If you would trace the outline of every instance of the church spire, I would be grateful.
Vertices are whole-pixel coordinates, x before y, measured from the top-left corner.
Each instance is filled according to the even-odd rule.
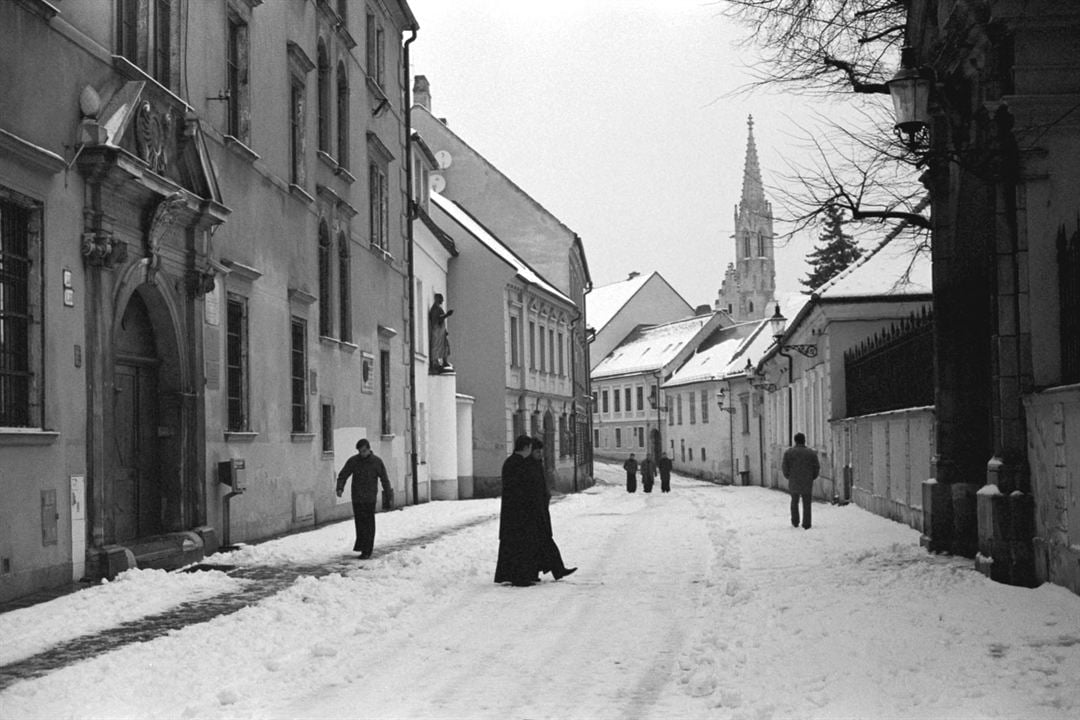
[[[760,209],[764,206],[765,202],[762,179],[756,145],[753,133],[754,120],[752,115],[748,115],[748,135],[744,166],[742,191],[740,204],[747,209],[753,208]]]

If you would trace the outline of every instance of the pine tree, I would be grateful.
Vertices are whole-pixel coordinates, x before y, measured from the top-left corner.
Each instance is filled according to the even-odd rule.
[[[807,261],[813,267],[807,278],[799,281],[811,291],[815,290],[859,259],[862,255],[862,251],[849,234],[843,233],[844,219],[842,210],[834,206],[826,208],[824,226],[819,237],[819,243],[811,253],[807,255]]]

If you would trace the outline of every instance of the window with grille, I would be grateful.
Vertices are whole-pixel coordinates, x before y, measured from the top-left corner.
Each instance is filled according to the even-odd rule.
[[[334,449],[333,444],[333,405],[328,403],[321,404],[321,448],[323,453],[332,453]]]
[[[390,358],[392,353],[387,349],[380,350],[380,370],[381,430],[382,435],[388,435],[392,433],[392,412]]]
[[[371,246],[387,251],[388,247],[389,223],[389,194],[387,173],[385,164],[374,160],[369,163],[369,198],[370,242]]]
[[[291,325],[291,397],[292,419],[291,427],[293,433],[303,433],[307,431],[308,425],[307,394],[307,357],[306,322],[302,319],[293,317]]]
[[[226,366],[227,430],[237,432],[250,431],[248,376],[248,316],[247,299],[229,292],[227,300],[226,317]]]
[[[0,427],[27,427],[40,425],[40,398],[36,397],[37,392],[36,381],[40,377],[41,345],[39,325],[32,322],[35,307],[40,307],[40,209],[0,188]]]

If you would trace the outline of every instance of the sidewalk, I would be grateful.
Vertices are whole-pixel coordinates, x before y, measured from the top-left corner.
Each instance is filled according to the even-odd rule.
[[[108,652],[128,644],[147,641],[175,630],[233,613],[286,589],[300,577],[319,577],[355,570],[363,565],[354,553],[345,553],[332,562],[315,565],[259,565],[244,567],[221,565],[197,565],[175,572],[221,571],[235,578],[250,581],[240,590],[182,604],[167,611],[147,616],[58,644],[32,656],[0,666],[0,692],[20,680],[39,677],[81,660]],[[376,549],[375,557],[386,556],[431,542],[440,538],[491,521],[489,517],[436,528],[433,532],[386,544]],[[27,596],[0,605],[0,612],[6,612],[53,600],[86,588],[86,584],[73,584]]]

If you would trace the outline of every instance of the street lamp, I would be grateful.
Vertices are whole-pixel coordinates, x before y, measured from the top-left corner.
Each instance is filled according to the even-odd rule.
[[[895,120],[894,128],[898,138],[913,153],[929,146],[929,99],[932,86],[932,82],[925,72],[915,66],[913,48],[905,46],[901,52],[901,65],[894,77],[885,83],[893,100]]]
[[[733,415],[737,410],[733,407],[724,407],[726,390],[723,388],[719,388],[716,393],[716,397],[718,408],[721,412],[725,412]]]
[[[779,306],[777,304],[774,315],[770,319],[770,328],[778,346],[781,350],[780,354],[785,355],[784,351],[793,350],[798,352],[806,357],[816,357],[818,352],[815,344],[792,344],[780,345],[786,329],[786,318],[781,314]]]
[[[777,389],[776,384],[768,381],[766,373],[762,370],[755,370],[750,360],[748,358],[744,372],[748,379],[750,386],[756,390],[763,390],[767,392],[773,392]]]
[[[656,441],[654,449],[654,458],[658,459],[661,451],[662,420],[661,415],[662,412],[667,412],[668,407],[660,403],[659,395],[660,377],[659,373],[652,373],[656,380],[656,384],[651,387],[648,399],[651,408],[654,408],[657,412],[657,418]]]

